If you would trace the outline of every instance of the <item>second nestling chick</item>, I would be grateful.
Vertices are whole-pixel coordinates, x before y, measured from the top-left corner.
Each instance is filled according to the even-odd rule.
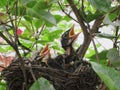
[[[35,53],[35,57],[33,56],[34,57],[32,61],[32,64],[39,65],[43,67],[47,67],[47,59],[49,58],[50,50],[48,49],[48,45],[45,46],[45,47],[40,50],[40,51]]]
[[[59,64],[60,60],[59,62],[55,57],[55,59],[50,57],[52,56],[51,55],[50,50],[47,44],[42,50],[40,53],[40,55],[42,58],[41,62],[45,64],[46,66],[57,69],[63,69],[60,63]]]

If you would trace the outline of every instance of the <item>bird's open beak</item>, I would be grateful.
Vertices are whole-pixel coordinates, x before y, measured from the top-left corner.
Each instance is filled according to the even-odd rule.
[[[42,57],[44,57],[50,54],[50,50],[48,46],[48,44],[41,50],[40,55]]]
[[[76,34],[74,32],[74,25],[73,25],[70,30],[69,34],[69,38],[73,41],[79,36],[80,32]]]
[[[41,62],[44,62],[47,66],[48,59],[50,55],[50,50],[48,44],[41,50],[41,51],[39,55],[41,55],[39,56],[43,58]]]

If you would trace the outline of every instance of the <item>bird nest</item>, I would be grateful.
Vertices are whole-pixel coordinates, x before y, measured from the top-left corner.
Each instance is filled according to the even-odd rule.
[[[93,70],[91,66],[88,62],[84,61],[81,61],[80,65],[72,72],[69,72],[65,70],[62,70],[49,67],[44,67],[39,64],[35,63],[33,63],[28,59],[24,58],[14,59],[13,61],[9,66],[2,71],[2,75],[7,83],[7,90],[28,90],[30,87],[38,78],[43,77],[50,81],[52,83],[56,90],[97,90],[99,83],[100,85],[100,80],[96,74]]]

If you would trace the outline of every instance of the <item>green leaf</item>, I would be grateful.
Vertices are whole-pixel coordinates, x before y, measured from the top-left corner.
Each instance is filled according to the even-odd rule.
[[[33,8],[36,10],[40,10],[47,9],[52,5],[46,3],[46,1],[42,0],[44,1],[40,1],[35,4]]]
[[[39,78],[31,87],[30,90],[55,90],[53,86],[49,83],[49,81],[43,78]]]
[[[61,33],[64,31],[62,30],[57,30],[50,32],[50,36],[54,38],[59,38]]]
[[[37,29],[41,27],[42,24],[43,26],[44,21],[40,20],[41,19],[37,19],[33,21],[34,25]]]
[[[9,45],[3,45],[5,46],[1,45],[0,46],[0,52],[7,52],[13,50],[13,48]]]
[[[120,72],[116,70],[113,68],[101,65],[94,62],[91,62],[92,67],[94,70],[103,81],[109,89],[110,90],[120,90],[120,84],[119,86],[120,82]]]
[[[51,47],[58,52],[56,53],[61,53],[62,51],[61,52],[62,48],[61,50],[60,45],[58,42],[54,42],[54,45]]]
[[[4,85],[0,85],[0,90],[6,90],[6,86]]]
[[[42,36],[41,35],[41,40],[50,42],[49,35],[50,34],[46,34]]]
[[[98,54],[99,60],[100,58],[100,63],[105,64],[106,64],[107,57],[106,57],[108,50],[105,50],[99,53]],[[94,54],[86,58],[89,58],[91,62],[92,61],[98,62],[96,58],[96,54],[94,52]],[[90,53],[91,53],[91,52],[90,51]]]
[[[62,33],[62,30],[57,30],[47,33],[43,36],[42,37],[45,41],[46,38],[46,40],[51,41],[55,41],[53,40],[59,38],[61,33]],[[43,37],[44,37],[45,38],[43,38]]]
[[[32,41],[31,42],[29,38],[29,40],[21,39],[20,40],[20,41],[24,46],[28,48],[32,46],[33,42]]]
[[[103,14],[99,12],[98,11],[94,13],[94,14],[89,11],[88,13],[87,11],[87,21],[90,22],[92,21],[101,15]]]
[[[110,49],[107,54],[107,58],[109,59],[111,64],[115,67],[120,67],[120,60],[119,51],[115,48],[111,49]]]
[[[21,24],[27,29],[23,31],[25,32],[24,33],[29,35],[26,36],[30,36],[34,34],[32,33],[34,33],[30,23],[29,23],[25,21],[21,21]],[[22,33],[22,35],[23,35],[23,34]]]
[[[54,15],[55,18],[57,23],[61,21],[63,17],[64,16],[58,15]],[[63,20],[64,20],[64,19],[63,18]]]
[[[6,90],[6,84],[4,80],[2,80],[0,82],[0,90]],[[2,77],[0,77],[0,79],[2,79]]]
[[[48,2],[48,4],[52,4],[57,2],[59,0],[47,0]]]
[[[109,0],[89,0],[87,1],[91,3],[90,4],[94,7],[99,10],[101,10],[105,12],[109,12],[111,8],[111,2],[113,1]]]
[[[32,1],[26,4],[26,7],[29,8],[33,8],[37,3],[37,1],[35,0],[36,1]]]
[[[21,5],[25,5],[33,1],[37,1],[35,0],[19,0]]]
[[[11,12],[13,15],[22,16],[26,15],[26,8],[22,6],[18,6],[17,9],[18,7],[18,11],[16,15],[16,8],[13,8]]]
[[[7,2],[7,0],[0,0],[0,7],[5,7],[5,6]]]
[[[68,21],[67,22],[71,21],[71,18],[67,16],[64,16],[63,19],[64,20]]]
[[[25,15],[24,18],[25,20],[31,23],[32,23],[33,18],[27,15]]]
[[[99,37],[105,38],[109,39],[113,39],[117,37],[110,34],[100,33],[96,35]]]
[[[116,20],[114,19],[118,16],[118,12],[113,12],[115,13],[111,13],[110,12],[109,17],[111,21]]]
[[[41,10],[35,10],[31,8],[27,8],[27,14],[33,17],[35,17],[39,19],[45,19],[43,20],[47,21],[52,24],[56,25],[56,21],[52,14],[49,12]]]

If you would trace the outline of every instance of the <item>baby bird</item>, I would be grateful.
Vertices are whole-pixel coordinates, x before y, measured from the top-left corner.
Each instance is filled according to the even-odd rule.
[[[57,69],[63,69],[60,63],[60,60],[59,60],[55,58],[51,58],[51,55],[50,50],[47,44],[41,51],[40,54],[39,54],[42,59],[41,62],[45,64],[46,66]]]
[[[71,28],[64,33],[63,34],[61,37],[61,43],[62,47],[66,52],[64,55],[65,58],[64,61],[65,59],[64,64],[64,69],[67,69],[71,71],[71,68],[72,70],[74,66],[73,65],[76,60],[79,60],[78,55],[77,57],[76,50],[75,52],[73,46],[74,42],[80,33],[80,32],[76,34],[74,32],[74,24]]]
[[[64,33],[63,34],[61,37],[61,43],[62,47],[66,52],[69,56],[71,53],[75,53],[74,52],[73,46],[74,42],[80,33],[80,32],[76,34],[74,32],[74,24],[71,28]]]

